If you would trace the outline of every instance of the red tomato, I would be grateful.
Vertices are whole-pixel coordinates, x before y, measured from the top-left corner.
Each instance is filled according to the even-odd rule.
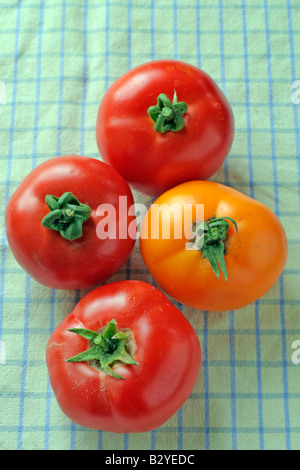
[[[234,122],[231,108],[227,100],[212,78],[199,68],[183,62],[172,60],[160,60],[150,62],[134,68],[115,81],[105,94],[99,108],[97,122],[96,135],[98,147],[103,160],[115,167],[134,188],[144,193],[155,196],[180,183],[194,179],[206,179],[213,175],[223,163],[230,151],[234,134]]]
[[[80,156],[61,156],[47,161],[36,167],[23,181],[11,197],[7,205],[5,217],[7,238],[15,258],[27,273],[42,284],[52,288],[71,289],[92,287],[106,280],[119,270],[129,257],[136,241],[127,234],[130,223],[135,224],[135,216],[127,216],[126,210],[119,214],[119,196],[125,196],[126,209],[133,205],[133,197],[127,182],[110,166],[96,159]],[[98,214],[97,210],[101,204],[109,204],[116,210],[116,237],[109,236],[105,239],[99,239],[97,232],[97,225],[103,218],[104,214]],[[125,235],[118,236],[120,224]]]
[[[194,308],[211,311],[234,310],[250,304],[266,293],[278,279],[284,268],[287,258],[288,249],[286,233],[279,219],[268,207],[232,188],[214,182],[202,181],[191,181],[177,186],[161,195],[151,206],[143,222],[141,229],[140,249],[145,263],[155,280],[166,293],[180,302]],[[204,208],[203,219],[197,213],[197,206]],[[186,209],[191,206],[190,219]],[[153,216],[156,212],[161,217]]]
[[[150,431],[162,425],[181,407],[190,394],[196,382],[200,368],[201,354],[199,340],[192,326],[184,316],[158,289],[144,282],[130,280],[109,283],[95,289],[82,298],[74,309],[51,334],[47,347],[46,357],[51,386],[62,410],[71,420],[80,425],[100,430],[123,433]]]

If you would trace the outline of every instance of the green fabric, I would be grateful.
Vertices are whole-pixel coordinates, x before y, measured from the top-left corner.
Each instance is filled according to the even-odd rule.
[[[1,346],[0,365],[0,449],[101,449],[105,450],[256,449],[300,449],[300,364],[292,362],[293,343],[300,340],[299,247],[299,199],[300,175],[299,108],[296,79],[300,79],[299,42],[300,9],[296,0],[279,1],[166,0],[130,1],[25,0],[0,3],[0,136],[1,246],[0,319]],[[4,225],[4,210],[9,196],[34,166],[56,155],[81,154],[98,158],[95,136],[95,125],[98,105],[106,89],[119,76],[135,65],[161,58],[176,58],[200,66],[213,77],[228,97],[235,115],[236,131],[233,147],[225,164],[212,179],[229,185],[265,203],[279,216],[286,230],[289,242],[289,258],[282,277],[267,294],[254,304],[235,312],[206,313],[178,305],[196,330],[202,346],[203,358],[201,372],[195,388],[181,410],[159,429],[149,433],[124,435],[90,430],[72,424],[59,408],[49,384],[45,359],[45,348],[50,333],[72,309],[85,292],[53,291],[30,279],[17,264],[7,244]],[[111,280],[132,278],[153,282],[142,261],[137,245],[129,261]],[[134,193],[136,202],[150,203],[150,198]]]

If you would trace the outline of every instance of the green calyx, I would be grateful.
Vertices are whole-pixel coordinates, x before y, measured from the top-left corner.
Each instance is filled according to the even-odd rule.
[[[92,361],[91,364],[111,376],[120,379],[125,378],[115,372],[111,366],[116,361],[126,364],[132,364],[139,365],[126,350],[126,345],[129,339],[125,332],[116,330],[117,322],[113,319],[108,324],[103,334],[92,331],[92,330],[76,328],[68,330],[90,341],[93,346],[79,354],[68,359],[67,362],[77,362]]]
[[[194,242],[199,250],[201,250],[203,258],[207,258],[214,272],[219,279],[220,275],[220,268],[227,282],[227,269],[225,260],[225,256],[227,253],[227,233],[229,226],[228,220],[232,222],[238,232],[238,228],[236,223],[231,217],[222,217],[218,218],[214,217],[208,221],[199,224],[196,230],[196,236]]]
[[[187,112],[187,106],[185,102],[177,102],[177,95],[175,90],[172,103],[165,94],[160,94],[157,99],[157,105],[148,108],[148,114],[154,122],[154,128],[157,132],[164,133],[167,131],[177,132],[183,129],[185,122],[182,116]]]
[[[72,241],[82,236],[82,225],[89,217],[91,213],[91,209],[88,205],[80,203],[76,197],[70,192],[65,192],[60,198],[52,195],[48,195],[45,197],[45,201],[49,208],[50,212],[43,218],[42,223],[44,227],[52,230],[59,231],[63,238]]]

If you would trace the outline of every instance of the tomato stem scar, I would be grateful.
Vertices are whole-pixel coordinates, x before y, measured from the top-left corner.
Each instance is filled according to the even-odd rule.
[[[167,131],[171,131],[176,132],[182,130],[185,125],[185,120],[181,117],[187,112],[187,104],[184,102],[177,102],[177,95],[175,90],[172,103],[166,95],[162,93],[158,96],[157,101],[157,105],[149,107],[147,111],[149,116],[154,122],[154,129],[158,132],[163,133]]]
[[[227,282],[227,269],[225,260],[225,256],[227,253],[226,243],[229,224],[226,220],[230,220],[234,225],[236,230],[239,231],[236,223],[231,217],[222,217],[218,218],[214,217],[213,218],[200,224],[199,225],[196,230],[196,237],[194,242],[200,251],[202,251],[202,259],[207,258],[214,272],[219,279],[220,275],[220,267],[225,279]]]
[[[78,328],[70,329],[68,331],[73,332],[84,338],[89,340],[92,345],[90,348],[68,359],[67,362],[97,361],[100,365],[101,370],[111,376],[116,378],[123,379],[124,377],[115,372],[111,366],[111,364],[117,361],[123,362],[125,364],[130,364],[139,365],[126,350],[126,344],[128,341],[128,337],[123,330],[116,331],[117,322],[113,319],[108,323],[104,333],[98,333],[91,330]]]
[[[71,241],[81,237],[82,235],[82,225],[89,217],[91,213],[91,209],[88,205],[80,203],[76,197],[70,192],[65,192],[60,198],[52,195],[46,195],[45,201],[50,211],[43,219],[41,223],[44,227],[52,230],[59,231],[63,238]]]

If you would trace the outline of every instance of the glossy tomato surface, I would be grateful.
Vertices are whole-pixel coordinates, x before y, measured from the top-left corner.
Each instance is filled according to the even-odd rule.
[[[137,66],[116,80],[106,92],[99,107],[96,131],[97,144],[102,158],[118,170],[134,189],[153,196],[157,196],[166,190],[180,183],[194,179],[207,179],[219,169],[230,151],[234,134],[234,122],[232,110],[226,98],[211,77],[202,70],[188,63],[172,60],[158,60]],[[154,130],[154,123],[147,112],[150,107],[155,106],[159,95],[164,94],[171,102],[176,90],[177,101],[186,103],[187,111],[183,114],[184,126],[181,130],[174,132],[169,130],[163,133]]]
[[[146,265],[154,278],[165,292],[182,303],[201,310],[218,311],[237,309],[252,303],[266,293],[278,279],[284,268],[287,257],[287,239],[283,226],[275,214],[265,205],[232,188],[217,183],[204,181],[192,181],[178,186],[161,195],[150,208],[143,222],[140,243],[141,252]],[[205,222],[216,218],[230,218],[235,221],[237,227],[228,219],[228,229],[226,237],[226,251],[224,258],[227,269],[227,281],[223,273],[216,275],[207,257],[196,246],[191,250],[192,230],[190,231],[191,239],[187,235],[185,216],[175,217],[174,213],[184,214],[184,205],[192,207],[192,224],[197,221],[196,207],[203,205],[203,217]],[[163,220],[170,229],[170,236],[163,235]],[[156,206],[161,210],[160,219],[153,217],[153,211]],[[169,212],[170,207],[178,208]]]
[[[51,386],[61,409],[71,420],[80,425],[95,429],[121,433],[150,431],[160,426],[176,412],[189,396],[196,382],[200,368],[201,354],[199,340],[192,326],[180,311],[155,287],[145,282],[129,280],[110,283],[97,288],[86,295],[54,331],[49,339],[46,356]],[[133,336],[133,358],[138,364],[116,364],[112,366],[114,371],[124,378],[115,378],[94,367],[88,362],[67,362],[68,359],[88,349],[90,342],[68,330],[76,328],[98,331],[113,319],[117,322],[117,331],[130,331]]]
[[[5,220],[7,238],[11,249],[17,261],[30,276],[42,284],[52,288],[69,289],[92,287],[106,280],[119,270],[129,257],[136,239],[129,237],[127,231],[130,224],[135,224],[135,216],[127,217],[127,210],[133,203],[133,196],[127,183],[119,173],[108,165],[96,159],[80,156],[60,156],[46,161],[35,168],[23,181],[12,195],[6,208]],[[89,206],[91,210],[90,216],[82,225],[82,236],[71,241],[62,237],[59,231],[55,231],[42,226],[42,219],[50,212],[44,198],[48,195],[61,196],[66,192],[71,192],[80,202]],[[97,231],[98,224],[105,215],[103,211],[99,211],[103,204],[109,204],[116,214],[116,237],[110,236],[101,240]],[[125,209],[119,214],[119,196],[125,201]],[[120,223],[124,234],[119,238]]]

